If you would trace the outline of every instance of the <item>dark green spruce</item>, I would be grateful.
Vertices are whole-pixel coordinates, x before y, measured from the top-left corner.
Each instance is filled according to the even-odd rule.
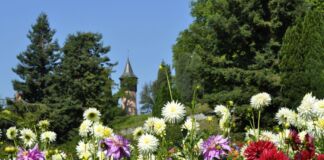
[[[25,101],[32,103],[42,101],[47,94],[47,90],[51,83],[51,77],[53,73],[54,68],[58,62],[59,56],[58,52],[59,48],[58,43],[52,39],[55,33],[55,30],[51,29],[49,24],[48,19],[46,14],[43,13],[38,16],[36,23],[32,27],[27,36],[31,43],[28,45],[26,50],[21,53],[17,56],[19,63],[13,70],[19,77],[19,80],[14,80],[13,83],[14,90],[20,93]]]

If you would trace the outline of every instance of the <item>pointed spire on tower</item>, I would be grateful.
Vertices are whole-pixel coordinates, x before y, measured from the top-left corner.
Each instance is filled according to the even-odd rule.
[[[120,78],[121,79],[128,77],[134,78],[138,78],[137,77],[134,73],[131,66],[129,59],[128,57],[127,60],[124,71]]]

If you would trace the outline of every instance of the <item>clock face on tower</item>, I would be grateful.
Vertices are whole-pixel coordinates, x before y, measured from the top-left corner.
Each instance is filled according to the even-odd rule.
[[[122,109],[127,112],[128,115],[136,115],[137,113],[136,99],[137,87],[137,78],[132,69],[129,59],[127,59],[126,65],[123,73],[120,78],[120,87],[123,94],[121,99],[122,105]]]

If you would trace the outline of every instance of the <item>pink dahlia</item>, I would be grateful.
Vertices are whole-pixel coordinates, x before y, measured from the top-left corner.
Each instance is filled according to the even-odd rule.
[[[45,157],[43,153],[38,149],[38,145],[36,144],[33,149],[26,150],[21,148],[19,150],[17,156],[17,160],[45,160]]]
[[[218,136],[212,136],[202,143],[201,148],[202,153],[204,158],[204,160],[211,160],[214,158],[220,159],[228,154],[226,153],[229,152],[231,149],[229,145],[229,142],[227,138],[224,138],[220,135],[216,135]]]
[[[119,160],[123,158],[124,157],[130,157],[130,145],[129,141],[121,136],[117,135],[115,135],[113,136],[105,139],[100,143],[101,145],[102,150],[106,152],[106,156],[110,158],[111,157],[115,158],[113,159],[115,160]]]

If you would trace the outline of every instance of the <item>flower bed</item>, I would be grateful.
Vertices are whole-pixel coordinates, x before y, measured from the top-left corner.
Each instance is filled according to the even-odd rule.
[[[135,129],[133,133],[133,140],[132,142],[119,135],[114,134],[113,130],[100,122],[101,113],[96,108],[90,108],[85,111],[83,115],[84,121],[80,124],[79,131],[79,135],[81,139],[76,147],[76,152],[79,159],[94,160],[112,159],[116,160],[123,159],[141,159],[146,160],[161,159],[175,160],[202,159],[206,160],[219,159],[275,160],[283,160],[294,159],[298,160],[319,159],[324,159],[324,100],[319,100],[310,94],[306,94],[297,110],[297,112],[287,108],[280,108],[275,117],[280,127],[276,128],[275,131],[267,131],[260,128],[260,119],[263,109],[271,104],[271,96],[266,93],[259,93],[251,98],[251,104],[252,114],[250,122],[250,129],[247,130],[244,143],[240,145],[231,143],[231,122],[232,117],[230,109],[230,104],[227,106],[221,105],[217,105],[214,110],[220,117],[219,124],[222,135],[211,135],[201,130],[201,127],[195,116],[186,116],[186,111],[184,105],[175,101],[168,102],[162,110],[162,118],[154,117],[149,117],[145,122],[143,126]],[[68,159],[72,159],[69,154],[54,148],[50,145],[56,140],[57,135],[53,132],[48,130],[49,122],[45,120],[38,123],[35,127],[19,129],[15,127],[11,127],[7,129],[6,134],[7,139],[12,141],[13,146],[7,146],[5,149],[9,159],[26,160],[38,160],[51,159],[55,160]],[[183,136],[179,143],[172,141],[166,137],[175,130],[167,130],[170,128],[176,128]],[[212,118],[207,116],[207,120]]]

